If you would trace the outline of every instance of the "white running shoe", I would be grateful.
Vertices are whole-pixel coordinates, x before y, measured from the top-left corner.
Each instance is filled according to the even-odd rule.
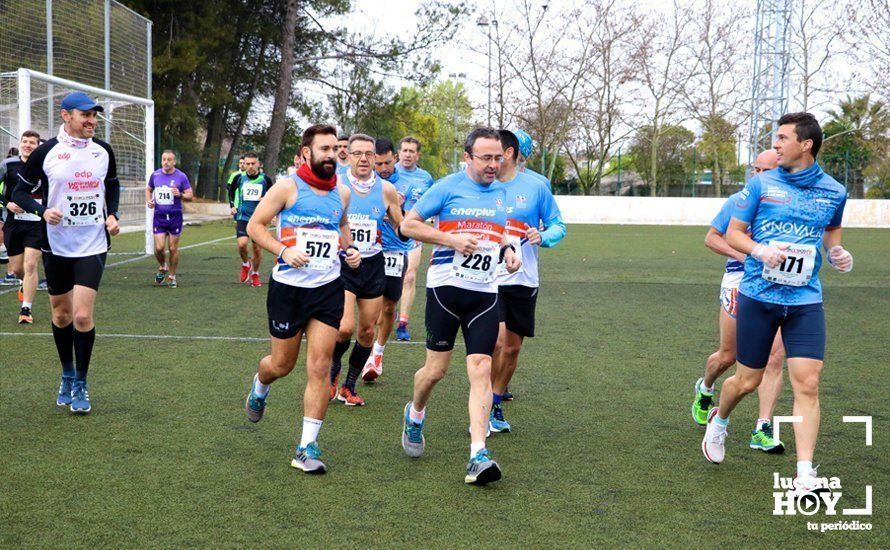
[[[718,465],[724,461],[725,451],[724,441],[727,434],[727,428],[717,423],[714,419],[718,413],[720,407],[714,407],[708,412],[706,432],[701,444],[702,451],[706,459],[710,462]]]
[[[360,378],[367,383],[374,382],[382,373],[382,354],[372,354],[366,362],[360,374]]]
[[[830,487],[825,485],[825,481],[818,476],[817,470],[813,467],[807,475],[801,476],[795,475],[794,479],[795,495],[798,498],[810,497],[819,493],[826,492],[831,493]]]

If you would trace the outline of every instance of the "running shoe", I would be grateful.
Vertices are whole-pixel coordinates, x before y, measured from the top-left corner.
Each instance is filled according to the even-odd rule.
[[[396,332],[397,340],[400,341],[410,341],[410,334],[408,330],[408,326],[406,322],[399,322]]]
[[[403,449],[408,456],[414,458],[419,458],[423,454],[425,446],[425,439],[422,432],[424,424],[423,420],[418,423],[410,419],[410,410],[412,403],[408,402],[404,408],[403,421],[403,430],[401,440]]]
[[[45,279],[40,279],[37,286],[37,290],[42,291],[47,291],[48,287],[47,286],[47,280]]]
[[[502,395],[502,401],[506,401],[510,402],[514,400],[514,394],[508,390],[510,389],[508,387],[507,389]]]
[[[177,279],[173,276],[167,276],[162,285],[163,286],[170,288],[177,288]]]
[[[723,462],[725,454],[725,448],[724,443],[727,432],[727,427],[719,424],[713,419],[718,415],[719,407],[714,407],[709,412],[707,418],[707,426],[705,434],[701,444],[702,451],[706,459],[715,464],[719,464]]]
[[[291,466],[308,474],[320,475],[326,473],[326,466],[320,460],[322,453],[315,442],[311,442],[305,447],[297,447],[295,451],[295,456],[291,462]]]
[[[159,269],[157,273],[155,275],[155,281],[158,285],[162,284],[167,274],[167,270],[163,269]]]
[[[253,391],[258,375],[257,373],[253,378],[245,403],[245,410],[248,420],[253,423],[259,422],[263,417],[266,406],[266,400],[268,395],[261,397],[257,396]]]
[[[340,388],[336,399],[348,406],[364,406],[366,402],[351,389],[344,385]]]
[[[339,376],[338,374],[331,382],[329,394],[329,401],[332,401],[337,398],[338,392],[338,388]]]
[[[795,495],[797,499],[804,499],[808,498],[815,499],[819,497],[815,496],[820,493],[831,493],[830,487],[825,486],[825,484],[818,474],[816,469],[818,466],[809,471],[806,475],[802,476],[795,474],[793,482]],[[822,476],[823,478],[828,476]]]
[[[7,286],[12,286],[21,285],[21,281],[15,275],[11,273],[7,273],[5,277],[1,281],[0,279],[0,284]]]
[[[249,277],[250,272],[250,268],[251,267],[242,265],[241,267],[240,274],[240,282],[243,283],[247,282]]]
[[[364,366],[359,376],[367,383],[373,383],[378,377],[382,375],[382,362],[383,354],[372,354]]]
[[[24,300],[23,286],[20,286],[17,292],[18,301],[21,302],[25,301]]]
[[[62,407],[67,407],[71,405],[72,399],[72,389],[74,378],[62,376],[57,396],[56,405]]]
[[[780,454],[784,453],[785,449],[784,445],[780,440],[774,439],[772,426],[770,422],[765,422],[759,429],[755,429],[752,433],[751,439],[748,446],[753,449],[757,449],[770,454]]]
[[[709,411],[714,407],[713,400],[713,393],[707,393],[701,390],[703,382],[703,378],[699,378],[695,384],[694,389],[696,393],[692,405],[691,410],[693,419],[699,426],[706,426]]]
[[[70,410],[73,413],[85,414],[91,412],[91,407],[88,389],[87,385],[85,381],[79,381],[75,380],[72,386]]]
[[[18,323],[21,324],[33,324],[33,319],[32,315],[31,308],[26,307],[22,307],[19,314]]]
[[[504,418],[502,405],[498,404],[499,405],[493,405],[491,410],[489,422],[489,431],[495,433],[507,433],[511,431],[511,426]]]
[[[467,474],[465,478],[465,483],[482,486],[501,479],[501,472],[499,466],[491,457],[489,449],[481,449],[469,462],[467,466]]]
[[[262,283],[260,282],[260,278],[258,273],[254,273],[250,276],[251,281],[250,283],[252,287],[261,287]]]

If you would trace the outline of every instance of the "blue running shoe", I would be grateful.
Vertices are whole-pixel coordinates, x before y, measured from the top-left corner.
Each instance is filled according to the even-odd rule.
[[[514,399],[514,395],[507,389],[502,396],[502,401],[513,401]]]
[[[14,274],[7,273],[4,278],[0,280],[0,284],[7,286],[17,286],[22,284],[22,281],[17,278]]]
[[[87,385],[85,381],[80,381],[74,380],[72,387],[70,409],[71,413],[86,414],[91,411],[91,407]]]
[[[501,479],[501,472],[498,465],[492,458],[488,449],[481,449],[469,462],[467,466],[467,474],[465,478],[465,483],[482,486]]]
[[[493,405],[490,415],[489,426],[490,432],[497,433],[506,433],[511,431],[511,426],[504,418],[502,406],[499,404],[497,405]]]
[[[253,423],[257,423],[262,419],[266,405],[266,400],[268,395],[261,397],[256,395],[253,390],[258,374],[256,374],[251,384],[245,403],[245,410],[248,420]]]
[[[71,405],[72,399],[72,386],[74,381],[74,377],[68,377],[62,376],[60,386],[58,392],[56,404],[61,407],[67,407]]]
[[[326,466],[319,460],[322,454],[316,443],[312,442],[305,447],[296,447],[295,456],[292,460],[291,465],[294,468],[299,469],[308,474],[318,475],[326,473]]]
[[[407,327],[407,323],[400,322],[397,327],[396,334],[398,341],[410,341],[410,334]]]
[[[405,452],[409,457],[416,458],[422,456],[425,446],[425,439],[422,432],[424,422],[417,423],[410,419],[410,408],[412,404],[410,401],[404,408],[402,442],[402,446]]]

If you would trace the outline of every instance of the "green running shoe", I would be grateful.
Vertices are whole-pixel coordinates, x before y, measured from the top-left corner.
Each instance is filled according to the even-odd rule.
[[[770,454],[782,454],[785,450],[784,444],[773,437],[773,430],[770,422],[765,422],[760,428],[753,431],[749,444],[749,448],[757,449]]]
[[[713,400],[714,393],[707,393],[700,390],[701,386],[703,382],[703,378],[699,378],[694,386],[696,394],[691,407],[692,416],[694,420],[699,426],[707,426],[707,420],[708,412],[714,407]]]
[[[156,284],[160,285],[164,280],[167,274],[167,270],[159,269],[155,276],[155,280]]]

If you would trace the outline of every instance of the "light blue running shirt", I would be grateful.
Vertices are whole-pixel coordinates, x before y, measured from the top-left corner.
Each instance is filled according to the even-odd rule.
[[[750,224],[753,240],[758,243],[790,243],[787,260],[774,270],[766,270],[762,262],[749,255],[746,261],[745,272],[740,288],[741,294],[759,301],[782,305],[804,305],[822,302],[822,289],[818,275],[822,262],[822,240],[826,228],[840,227],[846,200],[846,188],[824,172],[817,163],[807,169],[793,174],[782,167],[762,173],[751,179],[733,202],[731,217]]]

